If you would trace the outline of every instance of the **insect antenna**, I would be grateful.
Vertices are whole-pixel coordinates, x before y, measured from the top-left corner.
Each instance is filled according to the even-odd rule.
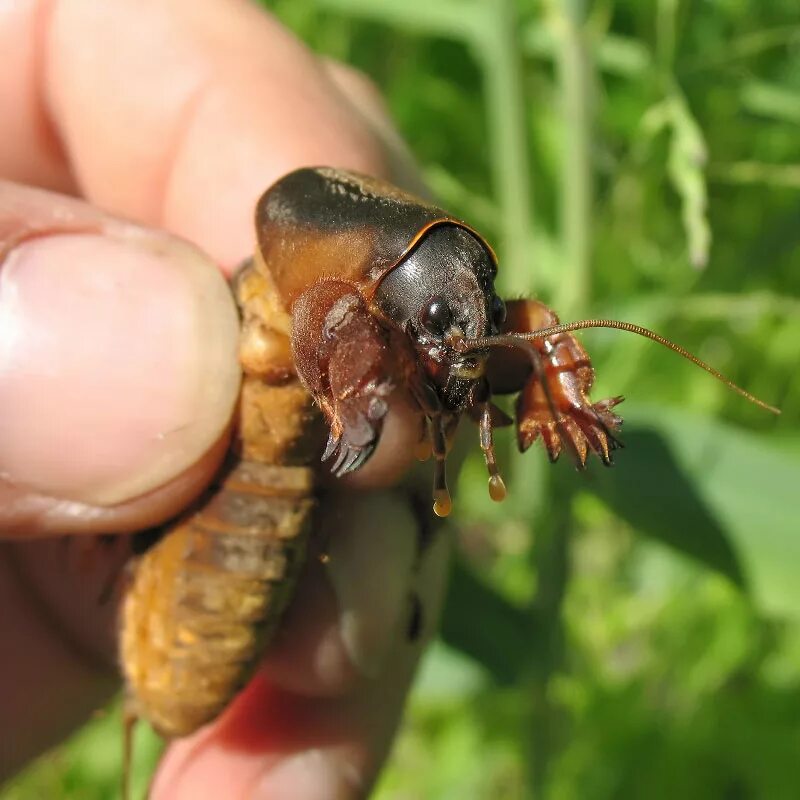
[[[500,334],[463,340],[463,347],[470,350],[494,346],[519,347],[526,350],[533,347],[532,342],[560,334],[590,328],[611,328],[625,331],[642,336],[658,343],[690,361],[723,383],[729,388],[752,403],[776,415],[781,413],[779,409],[759,399],[730,380],[717,370],[681,346],[644,327],[631,323],[608,319],[589,319],[555,325],[526,333]]]

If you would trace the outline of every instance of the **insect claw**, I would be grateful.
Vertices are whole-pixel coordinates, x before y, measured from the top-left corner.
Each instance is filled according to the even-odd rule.
[[[348,473],[357,469],[357,465],[363,454],[364,450],[360,448],[353,448],[349,446],[345,446],[342,451],[347,456],[337,460],[337,465],[340,460],[342,462],[335,471],[336,477],[341,477]]]
[[[587,466],[587,455],[585,452],[577,451],[577,449],[574,455],[576,467],[578,471],[582,471],[586,470]]]
[[[612,435],[614,434],[606,433],[607,438],[608,446],[609,451],[612,451],[624,449],[624,443]]]
[[[371,445],[361,449],[354,463],[350,466],[349,471],[353,472],[359,469],[369,459],[375,447]]]
[[[617,405],[623,402],[625,398],[622,394],[616,396],[603,399],[594,404],[595,409],[599,411],[609,411]]]
[[[580,470],[585,469],[588,452],[590,443],[580,426],[572,417],[564,416],[556,424],[556,429],[559,435],[561,441],[566,447]]]
[[[596,412],[599,425],[605,437],[608,450],[624,449],[624,443],[614,436],[613,428],[620,428],[622,420],[614,415],[608,415],[611,416],[610,424],[608,424],[601,414]]]
[[[519,452],[522,453],[526,452],[539,436],[540,432],[538,428],[528,429],[520,425],[517,429],[517,443]]]
[[[325,449],[320,459],[322,462],[326,461],[333,456],[340,442],[340,437],[334,436],[333,432],[330,432]]]
[[[594,419],[583,423],[578,423],[579,430],[578,435],[583,437],[584,441],[588,443],[589,448],[597,455],[605,466],[610,466],[612,462],[610,454],[611,447],[610,442],[613,438],[609,429],[596,411],[592,409],[591,415]]]
[[[606,447],[606,449],[602,449],[598,454],[604,466],[608,467],[613,466],[613,459],[610,453],[610,448]]]
[[[555,463],[559,458],[562,448],[562,442],[558,432],[551,428],[549,424],[541,428],[541,434],[544,446],[550,462]]]
[[[344,443],[341,443],[339,449],[335,462],[331,465],[331,472],[338,477],[340,474],[340,470],[352,451],[348,445]]]

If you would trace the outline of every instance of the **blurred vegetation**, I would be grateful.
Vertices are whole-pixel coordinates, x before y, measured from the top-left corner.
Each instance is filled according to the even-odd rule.
[[[490,504],[478,451],[458,478],[453,529],[459,543],[441,637],[423,665],[395,752],[375,795],[380,800],[503,798],[794,798],[800,796],[800,505],[800,130],[800,16],[796,0],[656,0],[516,0],[275,0],[268,5],[315,50],[354,64],[376,80],[440,203],[476,225],[499,250],[501,287],[507,295],[536,294],[556,307],[563,319],[607,315],[647,325],[685,345],[784,412],[778,419],[749,404],[674,355],[625,333],[596,331],[583,335],[599,374],[594,397],[625,394],[625,448],[612,471],[594,463],[581,475],[564,462],[551,467],[538,447],[523,457],[500,435],[511,497],[501,506]],[[0,795],[6,800],[39,797],[111,797],[118,773],[116,718],[89,725],[58,757],[23,775]]]

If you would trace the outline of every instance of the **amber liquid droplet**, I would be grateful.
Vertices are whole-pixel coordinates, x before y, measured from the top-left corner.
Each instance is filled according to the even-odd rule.
[[[448,489],[441,489],[434,492],[434,500],[433,509],[435,514],[440,517],[445,517],[449,515],[452,509],[452,502]]]
[[[489,494],[492,500],[496,502],[501,502],[507,497],[507,490],[502,477],[498,474],[494,474],[488,479]]]

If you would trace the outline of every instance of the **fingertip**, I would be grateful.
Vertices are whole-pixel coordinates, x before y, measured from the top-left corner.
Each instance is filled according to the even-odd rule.
[[[6,482],[19,489],[101,507],[118,504],[153,490],[178,477],[207,452],[228,427],[238,390],[239,370],[236,355],[239,323],[231,295],[216,266],[192,246],[166,235],[112,220],[71,199],[20,189],[28,204],[23,219],[0,218],[4,240],[13,242],[0,266],[0,376],[0,469]],[[58,207],[67,209],[68,223],[51,229],[32,220],[32,206],[48,207],[42,218],[58,219]],[[14,225],[22,232],[21,241],[14,241]]]
[[[276,639],[271,645],[261,670],[271,682],[283,689],[303,695],[326,697],[346,694],[380,675],[395,641],[403,636],[409,611],[409,599],[415,579],[418,554],[419,526],[403,493],[383,491],[368,494],[340,493],[327,497],[320,515],[316,539],[324,550],[324,559],[314,552]]]
[[[228,270],[251,252],[253,241],[252,218],[256,200],[269,185],[291,169],[310,164],[330,164],[376,173],[384,172],[384,153],[374,135],[331,88],[312,52],[256,3],[223,0],[199,4],[185,0],[167,3],[120,2],[100,4],[85,1],[55,5],[49,40],[47,90],[54,117],[81,184],[92,199],[117,211],[167,228],[199,244]]]
[[[420,438],[422,417],[419,410],[405,392],[397,390],[391,399],[389,412],[386,417],[377,447],[374,453],[364,466],[334,483],[352,490],[383,489],[398,484],[416,460],[416,446]]]

